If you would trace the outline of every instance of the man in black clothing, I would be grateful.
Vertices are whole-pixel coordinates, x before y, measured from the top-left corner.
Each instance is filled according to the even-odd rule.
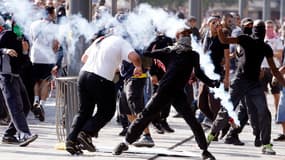
[[[217,29],[220,41],[227,44],[231,43],[240,44],[244,50],[243,60],[239,60],[239,62],[236,75],[231,85],[230,92],[232,102],[235,107],[237,106],[241,99],[245,98],[246,100],[248,110],[256,110],[257,113],[258,125],[261,135],[261,140],[263,145],[262,150],[262,154],[268,154],[273,155],[277,153],[272,149],[272,145],[270,144],[271,134],[271,114],[268,108],[265,95],[261,84],[259,79],[260,71],[260,67],[263,59],[266,58],[273,74],[279,81],[285,87],[285,80],[277,69],[273,60],[273,52],[271,48],[268,44],[264,43],[265,31],[265,26],[264,22],[260,20],[256,20],[253,25],[253,33],[252,37],[247,35],[241,35],[236,38],[229,37],[225,37],[221,30],[221,25]]]
[[[255,110],[247,110],[246,104],[246,100],[247,99],[243,98],[237,108],[238,110],[238,118],[240,122],[240,127],[235,128],[231,128],[229,132],[226,137],[225,142],[227,144],[240,145],[244,145],[244,144],[239,138],[238,134],[241,133],[244,127],[249,119],[250,118],[252,129],[253,127],[253,133],[256,137],[255,136],[255,141],[254,143],[256,147],[260,147],[262,145],[260,139],[260,132],[257,124],[256,114],[255,116],[256,112]],[[233,32],[232,36],[236,37],[242,34],[245,34],[250,36],[252,34],[253,20],[247,17],[242,19],[241,23],[241,27],[239,30],[237,29]],[[244,50],[240,45],[236,45],[235,58],[237,61],[236,62],[242,61],[241,62],[245,61],[244,60]],[[249,107],[247,108],[251,108],[253,107]]]
[[[168,66],[166,72],[160,81],[160,83],[156,93],[152,97],[147,104],[141,115],[130,126],[124,142],[121,143],[114,149],[113,154],[118,155],[124,151],[128,149],[128,144],[131,144],[137,140],[146,126],[150,123],[165,106],[170,103],[175,104],[179,103],[179,105],[174,105],[177,111],[182,114],[183,117],[194,133],[197,142],[199,146],[203,151],[202,155],[204,159],[209,159],[214,160],[215,158],[207,149],[208,147],[204,133],[203,129],[195,117],[193,110],[191,109],[186,96],[184,90],[185,85],[188,81],[193,69],[195,69],[195,73],[197,77],[205,83],[212,87],[217,87],[220,82],[209,79],[200,68],[199,61],[199,56],[197,52],[192,51],[190,34],[189,30],[184,29],[179,32],[178,41],[177,45],[172,48],[167,48],[150,52],[145,53],[146,56],[150,56],[154,58],[159,58],[168,56],[169,61]]]
[[[153,89],[153,93],[154,95],[157,90],[159,82],[164,74],[166,70],[166,68],[165,64],[168,64],[168,60],[164,58],[165,59],[153,59],[152,62],[153,62],[150,68],[149,72],[151,76],[151,80]],[[157,118],[155,118],[152,122],[152,123],[155,128],[157,133],[162,134],[164,133],[164,131],[171,133],[175,131],[168,125],[167,118],[168,117],[170,112],[171,104],[170,104],[164,108],[160,113]],[[164,34],[158,32],[156,37],[154,41],[148,46],[147,51],[151,51],[157,49],[161,49],[173,45],[173,40],[169,37],[168,37]]]

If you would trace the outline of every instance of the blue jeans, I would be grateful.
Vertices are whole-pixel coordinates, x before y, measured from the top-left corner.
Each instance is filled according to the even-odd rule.
[[[28,95],[21,78],[19,77],[21,76],[6,74],[1,74],[0,77],[0,83],[3,95],[5,100],[12,120],[9,125],[7,130],[5,131],[4,136],[13,135],[14,135],[18,132],[20,132],[30,134],[30,131],[27,123],[26,118],[31,107],[31,105],[29,101]]]
[[[260,82],[258,81],[254,81],[248,80],[242,76],[237,76],[232,85],[230,91],[231,95],[231,99],[235,107],[238,105],[239,101],[243,98],[245,98],[246,107],[247,107],[249,113],[256,113],[249,116],[253,116],[255,117],[250,117],[251,122],[253,120],[257,122],[252,122],[252,124],[258,125],[254,129],[254,130],[259,129],[262,142],[264,145],[270,143],[271,135],[271,114],[268,108],[268,107],[264,91],[262,86]]]

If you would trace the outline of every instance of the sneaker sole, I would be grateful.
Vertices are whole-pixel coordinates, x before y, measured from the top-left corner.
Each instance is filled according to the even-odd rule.
[[[82,155],[83,153],[84,152],[80,150],[76,150],[72,147],[67,147],[66,150],[68,152],[72,155]]]
[[[138,144],[134,143],[133,145],[136,147],[146,147],[150,148],[154,147],[154,144]]]
[[[89,142],[87,142],[83,137],[82,139],[80,135],[78,135],[78,138],[77,138],[80,144],[81,143],[84,147],[84,149],[85,147],[87,151],[88,150],[90,152],[95,152],[96,151],[95,147],[90,145]],[[81,135],[84,137],[85,137],[85,135]],[[84,133],[79,133],[82,134]]]
[[[26,146],[30,143],[34,141],[38,138],[38,135],[33,135],[31,138],[19,144],[20,147],[25,147]]]
[[[276,155],[276,153],[263,152],[261,152],[265,155]]]

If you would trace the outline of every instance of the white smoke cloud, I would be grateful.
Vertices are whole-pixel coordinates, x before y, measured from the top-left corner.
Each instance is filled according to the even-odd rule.
[[[192,37],[192,48],[199,53],[200,57],[200,64],[201,66],[204,70],[207,76],[208,76],[212,79],[220,79],[220,77],[218,74],[214,73],[214,66],[208,53],[204,53],[204,51],[202,45],[203,44],[198,43],[193,39],[196,39]],[[234,110],[234,108],[233,104],[230,99],[230,94],[224,90],[224,84],[220,83],[222,84],[218,87],[220,88],[210,88],[210,91],[214,93],[215,98],[220,98],[221,100],[221,105],[225,107],[227,110],[230,117],[232,117],[236,125],[240,126],[240,122],[238,119],[237,114]]]

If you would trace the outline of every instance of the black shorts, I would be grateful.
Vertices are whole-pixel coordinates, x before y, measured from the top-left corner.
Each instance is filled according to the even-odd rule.
[[[35,82],[41,80],[51,80],[52,78],[51,72],[53,67],[54,67],[54,64],[43,64],[33,63],[32,71],[33,79]]]
[[[124,90],[120,98],[120,113],[123,114],[137,114],[141,113],[145,106],[144,105],[144,87],[146,80],[145,78],[140,78],[136,79],[130,79],[124,82]]]

